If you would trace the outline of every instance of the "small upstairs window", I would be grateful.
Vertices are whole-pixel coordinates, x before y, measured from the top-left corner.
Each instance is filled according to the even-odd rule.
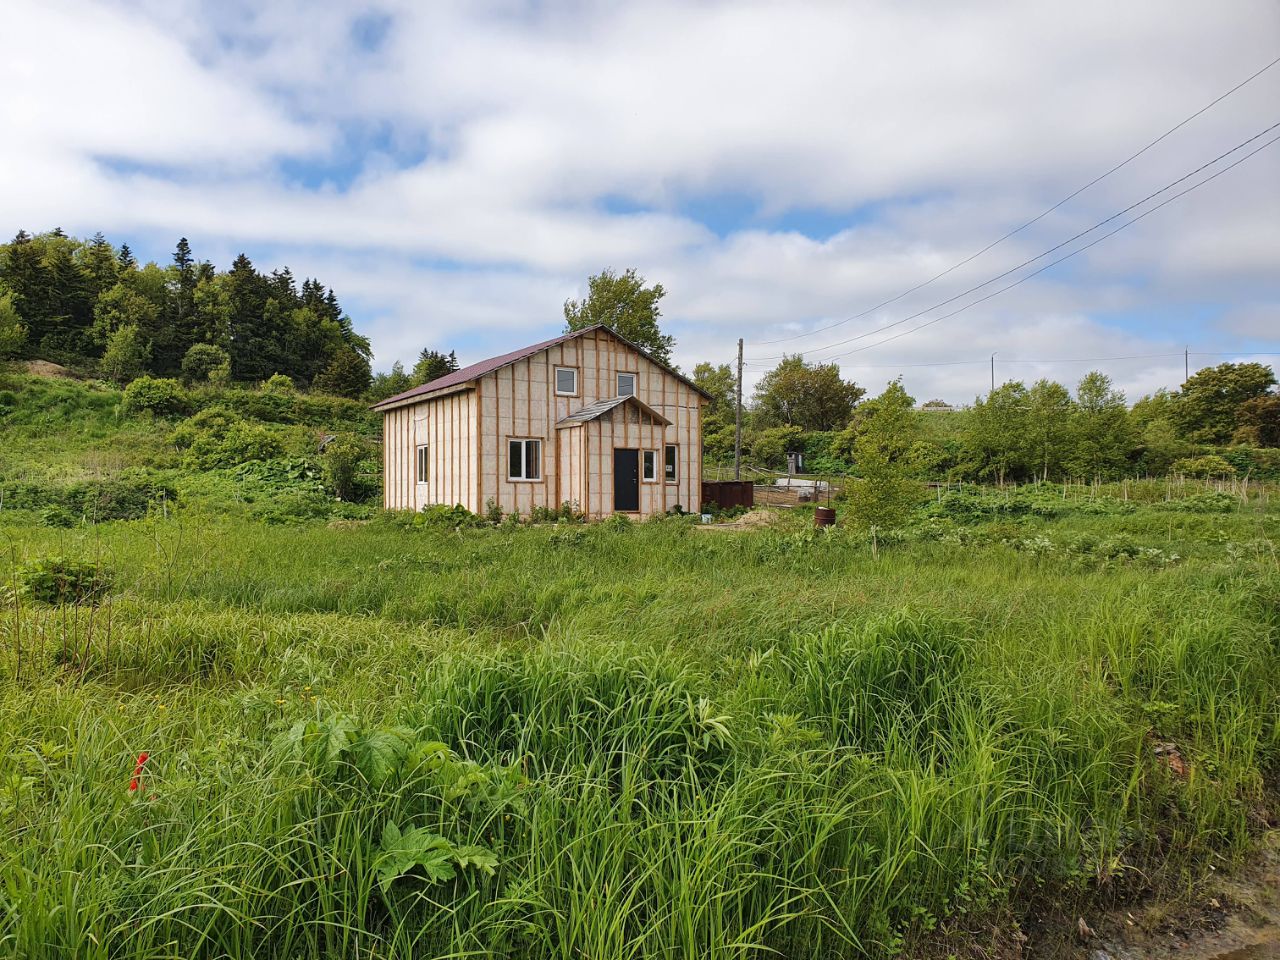
[[[637,375],[634,373],[617,373],[617,396],[634,396],[636,393],[636,383]]]
[[[556,367],[555,372],[555,394],[561,396],[578,396],[578,369],[570,367]]]

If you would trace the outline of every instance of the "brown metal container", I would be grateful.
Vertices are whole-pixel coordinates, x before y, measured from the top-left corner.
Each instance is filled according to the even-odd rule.
[[[836,514],[833,508],[820,506],[815,509],[814,519],[815,527],[821,528],[834,525],[836,520]]]

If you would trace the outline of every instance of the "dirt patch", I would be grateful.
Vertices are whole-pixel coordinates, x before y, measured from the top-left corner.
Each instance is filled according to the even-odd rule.
[[[1007,906],[993,915],[950,918],[909,955],[924,960],[1175,960],[1280,960],[1280,830],[1271,830],[1259,838],[1256,853],[1245,863],[1230,870],[1215,870],[1182,896],[1152,898],[1139,904],[1081,914],[1055,909],[1018,916]]]
[[[26,372],[32,375],[39,376],[61,378],[74,378],[74,374],[67,368],[49,361],[36,359],[25,361],[22,365]]]
[[[765,509],[757,509],[749,512],[731,522],[725,523],[701,524],[695,529],[710,531],[728,531],[767,528],[777,525],[781,519],[781,515],[777,510]]]
[[[1280,831],[1273,830],[1260,838],[1258,854],[1233,871],[1216,871],[1182,900],[1152,903],[1100,917],[1093,922],[1096,931],[1078,955],[1093,960],[1170,960],[1175,957],[1190,960],[1275,960],[1280,957]]]

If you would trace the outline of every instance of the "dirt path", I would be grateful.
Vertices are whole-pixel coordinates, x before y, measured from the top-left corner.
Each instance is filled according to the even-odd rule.
[[[1272,831],[1262,839],[1260,856],[1230,876],[1218,876],[1177,908],[1161,903],[1109,918],[1098,924],[1098,935],[1087,952],[1091,960],[1280,960],[1280,831]]]

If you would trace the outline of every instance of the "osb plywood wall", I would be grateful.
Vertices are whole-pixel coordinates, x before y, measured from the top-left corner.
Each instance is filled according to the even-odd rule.
[[[384,422],[385,503],[390,508],[417,510],[428,503],[458,504],[482,513],[491,500],[505,512],[529,513],[535,505],[553,508],[567,501],[596,518],[612,513],[612,451],[615,446],[657,450],[658,483],[641,483],[641,514],[664,511],[678,504],[691,511],[699,506],[701,474],[700,394],[603,330],[595,330],[479,378],[473,389],[386,412]],[[617,373],[636,373],[637,397],[671,422],[667,427],[644,423],[633,405],[617,409],[609,419],[557,431],[556,422],[593,401],[617,396]],[[507,444],[510,439],[542,440],[541,477],[535,481],[510,480],[507,475]],[[578,372],[577,396],[560,396],[555,393],[555,367],[574,367]],[[663,445],[678,445],[678,481],[668,484],[663,478]],[[415,474],[416,446],[427,442],[432,466],[427,483],[417,484]]]

